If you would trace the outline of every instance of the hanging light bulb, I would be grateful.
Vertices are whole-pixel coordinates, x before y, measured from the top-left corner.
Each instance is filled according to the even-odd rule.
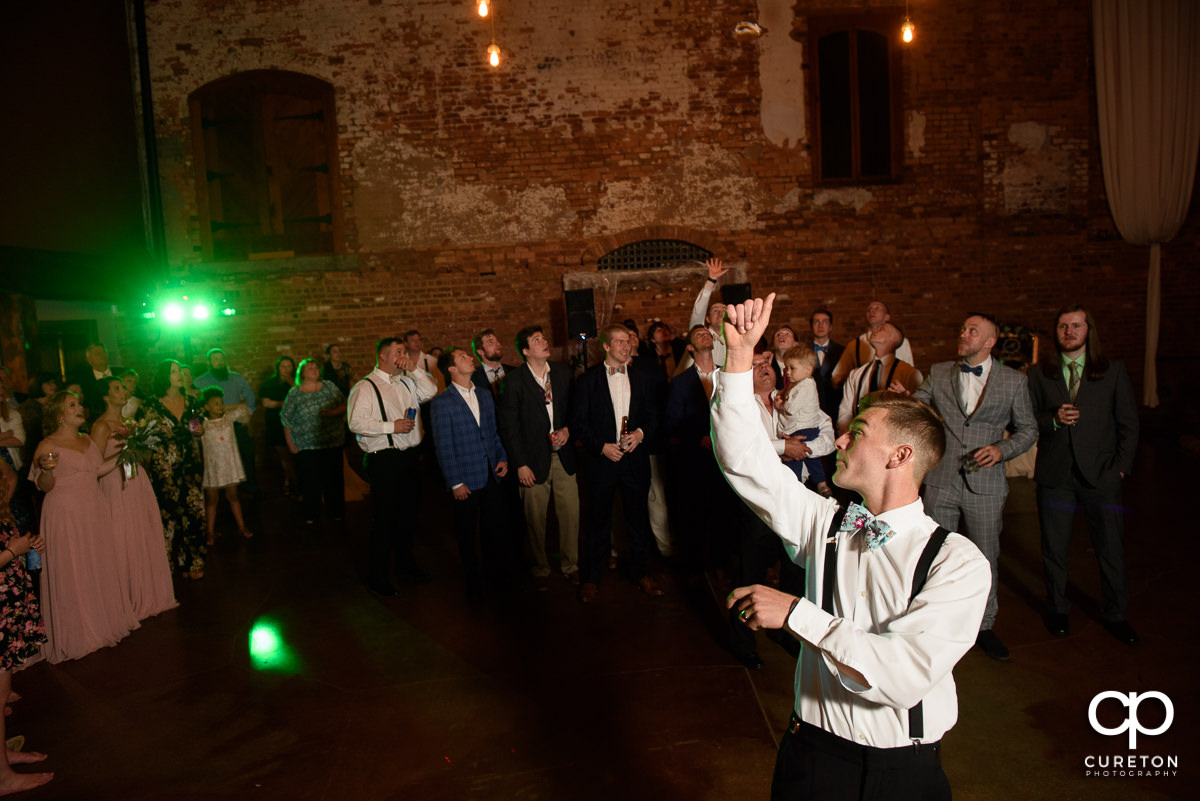
[[[489,9],[487,0],[480,0],[478,7],[478,13],[480,17],[488,17]]]
[[[906,17],[901,29],[903,41],[907,44],[913,41],[915,34],[915,26],[907,16]]]
[[[489,57],[489,62],[492,67],[498,67],[500,63],[500,48],[494,43],[492,43],[487,50]]]

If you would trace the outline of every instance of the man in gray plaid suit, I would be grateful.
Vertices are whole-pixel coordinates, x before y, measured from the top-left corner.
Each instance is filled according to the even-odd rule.
[[[993,317],[972,312],[961,326],[958,343],[958,360],[934,364],[927,379],[912,396],[933,406],[945,421],[946,451],[940,463],[925,477],[923,497],[927,513],[946,529],[963,532],[986,556],[991,566],[992,583],[977,642],[988,656],[1006,662],[1010,653],[992,630],[997,613],[998,555],[1003,510],[1008,490],[1004,464],[1030,448],[1038,437],[1025,375],[1002,364],[991,356],[999,331]],[[1010,423],[1013,429],[1010,439],[1003,436]]]

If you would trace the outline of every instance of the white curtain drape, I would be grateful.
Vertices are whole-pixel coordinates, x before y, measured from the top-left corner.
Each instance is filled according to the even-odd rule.
[[[1094,49],[1101,151],[1104,179],[1111,211],[1122,237],[1131,244],[1150,247],[1147,298],[1146,356],[1143,402],[1150,407],[1158,406],[1156,363],[1160,300],[1160,245],[1173,239],[1184,222],[1193,188],[1200,131],[1200,3],[1195,0],[1093,0]]]

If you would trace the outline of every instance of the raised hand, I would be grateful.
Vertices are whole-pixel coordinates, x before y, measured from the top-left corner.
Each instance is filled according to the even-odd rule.
[[[775,293],[770,293],[765,300],[760,298],[743,303],[726,307],[726,316],[724,324],[724,334],[727,347],[727,358],[724,371],[731,373],[748,371],[753,367],[754,347],[764,334],[769,324]]]

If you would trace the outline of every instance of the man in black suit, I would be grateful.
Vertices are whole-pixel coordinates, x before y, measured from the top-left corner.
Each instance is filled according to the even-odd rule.
[[[529,326],[518,332],[515,345],[525,361],[524,366],[510,369],[507,374],[498,412],[501,438],[508,454],[511,474],[515,473],[519,484],[530,545],[536,563],[532,570],[538,591],[548,590],[550,570],[545,547],[548,506],[552,498],[558,525],[562,572],[572,583],[579,584],[578,549],[579,502],[576,453],[570,439],[569,419],[572,375],[568,366],[549,362],[550,346],[540,326]]]
[[[478,333],[471,343],[471,350],[480,363],[471,379],[477,387],[491,390],[494,399],[499,399],[503,386],[503,380],[509,372],[518,369],[516,365],[502,364],[503,347],[494,330],[490,328]]]
[[[667,323],[660,321],[656,321],[649,327],[647,337],[649,341],[650,349],[647,357],[655,361],[665,380],[670,381],[678,371],[686,351],[686,342],[673,337],[671,329]]]
[[[680,545],[687,557],[703,569],[714,571],[724,567],[723,555],[732,550],[731,534],[732,509],[740,503],[724,479],[712,451],[709,404],[717,370],[713,357],[713,339],[711,331],[702,323],[691,328],[687,349],[694,363],[674,378],[670,385],[665,418],[667,434],[674,446],[671,475],[674,480],[675,496],[679,501],[672,513],[678,515],[683,522],[680,530],[687,535]]]
[[[613,324],[601,331],[601,342],[606,355],[604,361],[584,374],[579,380],[573,400],[572,431],[582,442],[589,461],[589,476],[591,483],[591,519],[580,599],[584,604],[593,601],[598,593],[598,584],[609,562],[613,495],[620,490],[630,550],[629,575],[649,595],[662,595],[662,590],[648,572],[648,556],[651,540],[647,501],[650,485],[649,449],[641,444],[656,433],[658,418],[651,378],[647,371],[628,369],[633,337],[625,325]]]
[[[810,317],[810,326],[812,337],[809,344],[818,357],[818,368],[812,373],[817,386],[820,407],[832,420],[836,420],[842,393],[833,385],[832,374],[844,351],[845,347],[831,339],[833,320],[832,312],[825,308],[817,308]]]
[[[1133,467],[1139,424],[1133,388],[1123,364],[1102,357],[1098,331],[1090,313],[1080,305],[1062,308],[1056,319],[1055,356],[1029,371],[1028,382],[1040,434],[1035,470],[1048,608],[1047,627],[1058,637],[1069,633],[1069,602],[1066,597],[1068,549],[1075,509],[1082,508],[1100,567],[1102,583],[1102,614],[1104,627],[1117,639],[1132,646],[1140,639],[1126,620],[1129,593],[1123,553],[1124,525],[1121,482]]]

